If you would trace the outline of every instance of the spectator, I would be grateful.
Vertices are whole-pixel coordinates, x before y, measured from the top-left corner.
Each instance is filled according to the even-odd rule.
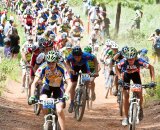
[[[12,27],[14,21],[14,17],[12,16],[11,15],[9,21],[7,21],[4,27],[4,35],[7,36],[8,36],[8,32]]]
[[[10,58],[11,54],[10,45],[10,40],[7,36],[4,40],[5,47],[4,48],[4,54],[5,58]]]
[[[19,43],[20,41],[20,37],[19,37],[17,29],[14,27],[11,28],[13,29],[9,30],[12,32],[10,36],[9,34],[9,37],[11,41],[11,48],[10,46],[11,52],[11,57],[13,58],[17,58],[20,48]]]
[[[0,25],[0,47],[3,47],[4,45],[4,37],[3,30],[3,26]]]

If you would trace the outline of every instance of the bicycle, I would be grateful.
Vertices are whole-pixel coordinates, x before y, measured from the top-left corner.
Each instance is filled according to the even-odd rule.
[[[86,104],[86,100],[88,100],[88,95],[87,86],[86,82],[89,82],[90,80],[90,75],[88,74],[82,73],[80,70],[78,74],[79,75],[78,78],[78,86],[77,86],[75,95],[74,100],[74,117],[75,117],[77,121],[81,121],[83,117],[85,109]]]
[[[38,100],[38,102],[34,104],[41,105],[42,105],[44,109],[48,109],[49,111],[49,113],[48,114],[44,116],[44,119],[43,130],[60,130],[60,126],[58,122],[58,116],[56,112],[56,104],[60,102],[60,101],[64,99],[65,98],[60,98],[56,99],[52,98],[48,98],[44,100]]]
[[[118,89],[117,98],[117,103],[119,104],[119,108],[120,116],[123,116],[123,86],[122,85],[118,85]]]
[[[130,99],[129,114],[128,118],[129,120],[129,130],[135,130],[136,128],[136,124],[139,124],[139,120],[140,108],[140,99],[138,97],[138,93],[142,91],[142,88],[150,88],[149,84],[142,85],[138,84],[133,84],[131,85],[130,83],[129,87],[130,85]]]
[[[39,100],[40,96],[40,92],[42,84],[38,83],[35,89],[34,93],[36,100]],[[37,117],[40,113],[41,109],[39,105],[37,104],[33,104],[33,107],[35,115],[37,115]]]

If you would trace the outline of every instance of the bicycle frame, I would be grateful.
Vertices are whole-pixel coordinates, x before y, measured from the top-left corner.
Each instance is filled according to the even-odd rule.
[[[130,104],[129,111],[129,115],[132,115],[132,112],[133,104],[137,104],[137,110],[136,123],[139,124],[139,115],[138,117],[140,110],[140,99],[138,97],[138,93],[136,92],[130,92],[131,96],[130,97]],[[132,118],[133,117],[129,116],[129,123],[132,124]]]

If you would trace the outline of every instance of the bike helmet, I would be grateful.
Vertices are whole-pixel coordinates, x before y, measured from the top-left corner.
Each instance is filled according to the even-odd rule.
[[[33,48],[32,50],[33,45],[32,44],[28,44],[24,50],[25,53],[32,53],[32,52]]]
[[[118,49],[118,44],[114,42],[112,42],[111,48],[114,49]]]
[[[69,22],[67,18],[66,17],[63,21],[63,24],[68,24]]]
[[[80,18],[80,15],[77,15],[74,17],[79,18]]]
[[[138,57],[137,56],[137,51],[134,47],[130,47],[128,50],[128,51],[125,52],[124,56],[126,59],[130,59]]]
[[[58,58],[58,53],[57,53],[54,51],[49,51],[46,56],[46,61],[49,62],[58,62],[59,56]]]
[[[94,28],[94,30],[99,30],[100,28],[100,27],[97,23]]]
[[[72,55],[75,56],[81,56],[82,54],[82,50],[80,46],[75,46],[72,50]]]
[[[80,26],[80,23],[79,22],[75,22],[75,26],[78,27]]]
[[[67,33],[63,32],[65,33],[62,33],[61,37],[62,39],[66,39],[67,37]]]
[[[49,41],[42,43],[42,45],[44,48],[49,47],[53,47],[53,42],[47,42]]]
[[[72,44],[69,42],[67,42],[65,47],[68,48],[66,49],[72,48]]]
[[[50,39],[54,40],[56,36],[54,35],[56,34],[50,34],[49,37]]]
[[[44,44],[42,43],[47,42],[47,40],[45,38],[41,37],[38,41],[39,44]]]
[[[32,47],[32,51],[34,52],[39,50],[39,44],[35,43]]]
[[[121,51],[122,55],[124,56],[127,51],[129,51],[129,47],[128,46],[124,46]]]
[[[107,39],[105,45],[107,46],[111,46],[112,44],[110,39]]]
[[[40,24],[42,24],[44,21],[43,17],[42,19],[41,17],[38,22]]]
[[[144,48],[145,49],[143,49],[139,52],[142,54],[147,54],[148,50]]]
[[[91,53],[92,52],[92,48],[90,46],[86,46],[84,49],[84,53],[85,52]]]

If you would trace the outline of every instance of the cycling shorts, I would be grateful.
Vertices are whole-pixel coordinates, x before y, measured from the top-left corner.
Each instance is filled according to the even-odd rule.
[[[52,95],[52,98],[58,99],[56,98],[62,98],[63,97],[64,89],[61,87],[52,87],[45,84],[42,86],[41,94],[46,94],[48,98],[51,98]],[[61,102],[65,102],[65,100],[61,100]]]
[[[72,69],[76,72],[74,73],[78,73],[81,69],[82,73],[87,73],[88,71],[87,65],[85,64],[81,66],[73,66]],[[78,78],[78,75],[74,75],[72,74],[70,75],[71,81],[72,82],[77,82]]]
[[[132,80],[134,84],[141,84],[140,72],[139,74],[139,72],[129,73],[124,72],[123,74],[123,78],[124,82],[130,84],[130,80]],[[124,90],[129,90],[129,86],[127,85],[128,86],[124,86]]]

